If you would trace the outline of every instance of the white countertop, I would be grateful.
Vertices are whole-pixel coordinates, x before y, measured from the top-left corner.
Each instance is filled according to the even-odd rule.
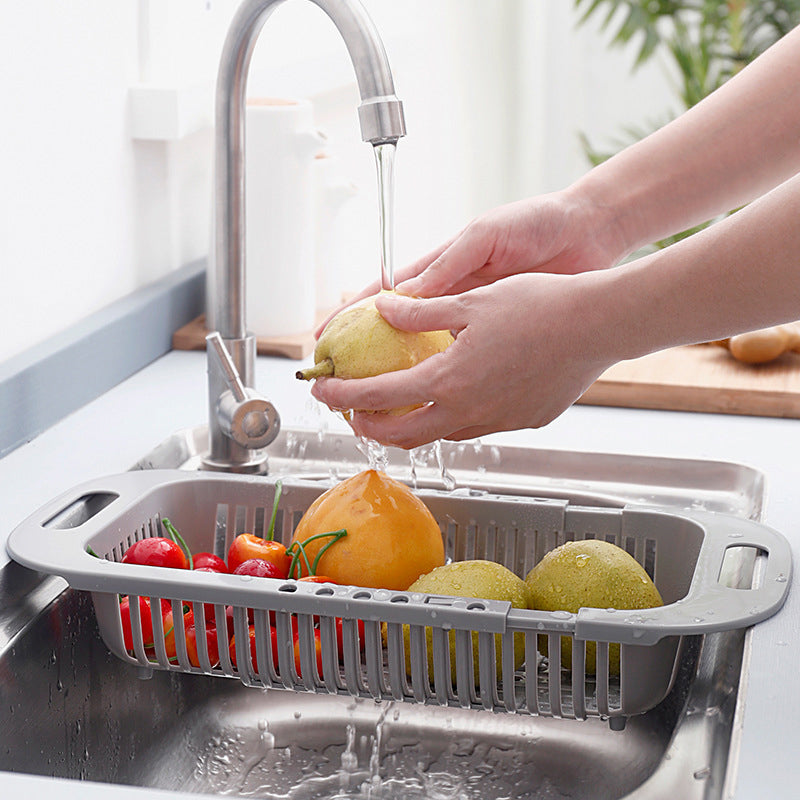
[[[57,494],[84,480],[124,471],[173,432],[206,422],[206,370],[204,353],[171,352],[0,460],[0,502],[5,520],[0,530],[0,543],[19,522]],[[796,462],[800,447],[800,421],[765,418],[575,406],[545,429],[506,433],[484,438],[484,442],[557,449],[734,461],[752,466],[767,475],[767,494],[763,521],[783,533],[791,541],[795,565],[800,564],[800,468]],[[767,796],[785,796],[786,779],[797,774],[796,752],[800,744],[798,678],[800,659],[800,593],[793,587],[782,612],[754,628],[736,800],[759,800]],[[284,426],[347,431],[346,423],[311,399],[307,385],[294,379],[297,362],[273,358],[257,359],[256,387],[277,406]],[[0,774],[4,796],[35,795],[39,779],[25,778]],[[50,782],[47,793],[61,797],[85,796],[85,786],[67,781]],[[777,780],[778,793],[768,791],[768,775]],[[0,564],[7,562],[4,546],[0,551]]]

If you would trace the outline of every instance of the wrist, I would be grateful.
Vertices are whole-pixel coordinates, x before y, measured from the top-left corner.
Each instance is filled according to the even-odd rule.
[[[592,237],[595,247],[600,253],[598,266],[604,268],[614,266],[636,249],[638,243],[633,240],[625,222],[625,210],[621,202],[617,200],[615,192],[605,186],[602,176],[592,170],[560,193],[575,222],[573,229],[582,231]]]

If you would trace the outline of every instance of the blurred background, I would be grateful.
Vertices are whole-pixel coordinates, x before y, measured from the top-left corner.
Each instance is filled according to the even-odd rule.
[[[177,269],[207,257],[211,203],[213,92],[221,44],[238,0],[42,0],[36,4],[3,0],[0,45],[2,112],[0,248],[0,362]],[[399,267],[439,244],[479,213],[501,203],[563,187],[589,168],[579,135],[611,150],[624,126],[646,126],[676,110],[669,66],[656,57],[633,72],[634,50],[609,47],[610,34],[593,18],[581,26],[572,2],[558,0],[363,0],[386,45],[399,97],[404,101],[408,136],[400,141],[396,155],[395,263]],[[355,190],[338,224],[348,253],[338,269],[342,292],[353,292],[379,275],[377,182],[371,146],[361,142],[357,119],[358,93],[345,47],[327,17],[310,2],[287,0],[266,23],[254,54],[247,94],[312,101],[315,127],[326,136],[324,150]]]

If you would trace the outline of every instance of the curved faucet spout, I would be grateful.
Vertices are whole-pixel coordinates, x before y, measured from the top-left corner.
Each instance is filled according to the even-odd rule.
[[[215,326],[226,343],[244,387],[252,386],[255,355],[255,340],[247,334],[245,312],[245,99],[248,68],[258,35],[270,14],[283,0],[244,0],[235,14],[223,46],[216,89],[215,136],[215,237],[214,280]],[[395,96],[392,76],[383,45],[373,23],[358,0],[311,0],[327,14],[343,38],[355,70],[361,101],[358,111],[363,140],[374,145],[396,142],[405,132],[402,104]],[[253,454],[231,440],[220,428],[218,408],[220,395],[225,389],[209,360],[210,443],[208,465],[221,469],[251,469]]]

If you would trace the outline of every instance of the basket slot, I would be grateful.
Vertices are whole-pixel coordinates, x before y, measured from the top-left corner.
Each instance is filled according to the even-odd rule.
[[[657,544],[655,540],[647,538],[649,539],[645,539],[645,556],[642,565],[649,576],[650,576],[654,581],[657,573],[657,563],[656,558],[657,552],[656,548]]]
[[[513,712],[517,710],[516,695],[515,668],[515,650],[514,645],[515,634],[507,633],[502,635],[502,675],[503,703],[506,709]]]
[[[193,603],[195,634],[196,647],[199,666],[205,673],[211,673],[213,668],[212,665],[212,660],[216,663],[218,659],[212,657],[210,650],[209,638],[212,637],[219,649],[219,643],[217,637],[216,629],[212,632],[208,630],[204,610],[204,604],[196,602]]]
[[[183,614],[181,601],[172,600],[173,624],[172,628],[177,662],[180,667],[185,671],[191,671],[191,664],[189,660],[187,649]],[[169,658],[168,663],[172,663]]]
[[[225,639],[219,642],[219,649],[220,667],[227,676],[232,676],[235,670],[231,661],[230,652],[229,639],[231,633],[228,628],[228,622],[225,605],[220,604],[214,604],[214,621],[217,631],[225,631]]]
[[[467,708],[477,701],[475,685],[473,653],[471,632],[464,630],[456,630],[454,647],[456,664],[456,697],[460,706]]]
[[[379,622],[371,620],[364,620],[364,655],[366,666],[367,690],[372,697],[377,698],[384,697],[388,693],[383,666],[383,652],[381,644],[381,631]]]
[[[537,636],[531,633],[525,633],[525,658],[524,681],[525,703],[529,712],[533,714],[540,714],[540,708],[538,694],[538,685],[539,681],[538,672],[538,663]]]
[[[251,662],[251,649],[247,609],[236,605],[233,609],[233,626],[234,648],[236,664],[235,669],[239,676],[245,683],[252,684],[254,676],[254,666]]]
[[[279,683],[286,688],[294,688],[295,683],[293,634],[292,627],[292,617],[288,612],[278,611],[275,615],[275,627],[276,631],[278,660],[277,670]]]
[[[341,642],[336,642],[337,629],[339,625],[334,618],[330,620],[332,628],[331,653],[335,655],[341,646],[341,660],[345,678],[342,678],[337,659],[332,660],[334,667],[333,680],[328,687],[330,690],[345,689],[351,694],[363,695],[367,692],[363,679],[360,661],[360,654],[361,644],[358,633],[358,621],[349,619],[341,618]],[[323,636],[323,653],[326,648],[326,641]],[[323,630],[323,621],[328,622],[323,618],[320,626]]]
[[[607,642],[598,641],[596,643],[596,686],[597,708],[598,712],[602,715],[609,715],[609,648]]]
[[[480,701],[484,708],[490,710],[498,704],[497,685],[496,655],[495,640],[494,634],[481,631],[478,635],[478,654]]]
[[[428,660],[426,630],[423,626],[408,625],[409,647],[408,659],[410,668],[411,690],[415,700],[422,703],[429,694]]]
[[[248,506],[244,510],[244,532],[251,532],[258,535],[257,533],[256,520],[256,513],[257,511],[256,507]],[[263,539],[264,532],[263,525],[263,509],[259,509],[262,513],[261,518],[260,535]]]
[[[321,680],[318,671],[317,652],[314,629],[313,618],[310,614],[300,613],[296,615],[297,621],[297,639],[299,655],[300,669],[296,670],[299,683],[307,689],[312,691]]]
[[[586,712],[586,676],[585,669],[586,647],[585,641],[573,639],[572,644],[571,667],[571,683],[573,715],[576,719],[585,719],[587,715]]]
[[[217,532],[223,527],[225,532],[224,538],[225,544],[223,550],[226,554],[236,535],[236,521],[235,506],[231,504],[219,504],[217,507]]]
[[[432,628],[431,633],[433,676],[434,689],[437,701],[441,705],[447,705],[455,697],[452,689],[449,639],[446,631],[438,628]]]
[[[517,567],[516,562],[517,549],[516,548],[517,532],[516,528],[501,526],[496,527],[496,548],[495,552],[496,556],[493,560],[511,570],[516,572]]]
[[[169,628],[172,624],[172,619],[168,618],[169,625],[165,624],[164,612],[158,613],[152,615],[153,602],[156,598],[151,598],[151,615],[153,627],[153,633],[155,657],[158,663],[163,667],[169,666],[169,659],[166,652],[166,638]],[[170,601],[170,610],[174,609],[174,601]],[[161,603],[160,598],[157,602],[160,608]]]
[[[217,505],[214,520],[214,527],[212,552],[219,557],[225,559],[228,551],[228,544],[227,529],[225,512],[225,506]]]
[[[548,645],[548,698],[550,707],[549,711],[551,715],[561,716],[561,671],[560,667],[561,649],[561,636],[556,633],[550,633],[547,635]]]
[[[403,632],[403,626],[398,623],[387,623],[387,630],[386,635],[389,683],[388,688],[393,699],[400,700],[409,692],[406,681],[405,660],[405,652]]]
[[[467,541],[469,537],[469,529],[474,529],[474,525],[463,526],[449,520],[445,533],[445,546],[446,552],[453,561],[463,561],[469,558],[467,550]]]
[[[277,667],[275,663],[275,649],[273,642],[276,635],[270,623],[269,612],[261,609],[253,609],[253,632],[255,640],[255,662],[254,666],[255,674],[261,683],[266,686],[273,685],[278,682]],[[252,644],[249,648],[248,662],[252,663]],[[247,640],[249,645],[249,630]]]
[[[334,617],[320,616],[319,621],[319,627],[320,649],[322,657],[322,674],[320,678],[322,683],[329,692],[335,692],[340,686],[339,665],[339,647],[336,634],[336,621]]]

